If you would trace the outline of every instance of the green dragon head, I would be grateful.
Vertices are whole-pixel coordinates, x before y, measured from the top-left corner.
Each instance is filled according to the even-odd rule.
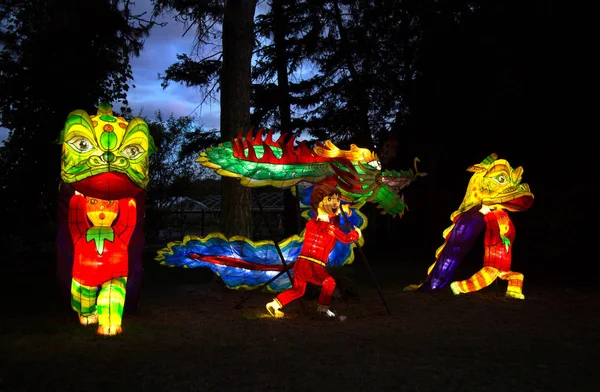
[[[110,104],[100,103],[97,115],[88,115],[84,110],[75,110],[69,114],[59,140],[62,145],[61,168],[61,177],[64,182],[70,184],[83,195],[107,199],[116,199],[133,196],[146,188],[148,181],[148,167],[149,155],[156,150],[147,125],[141,118],[135,118],[128,122],[122,117],[114,117]]]
[[[381,165],[375,154],[373,160],[341,161],[332,163],[332,168],[336,174],[338,187],[345,198],[353,200],[355,204],[363,205],[367,202],[373,202],[381,212],[381,214],[402,217],[407,208],[403,195],[401,191],[417,178],[428,174],[417,170],[418,157],[414,159],[414,170],[399,171],[391,170],[381,170]]]
[[[476,206],[482,205],[491,206],[496,206],[509,211],[523,211],[527,209],[532,205],[534,197],[530,190],[529,185],[521,182],[523,173],[523,167],[512,168],[508,161],[498,158],[497,154],[493,153],[480,163],[469,167],[467,171],[474,173],[469,182],[465,196],[458,210],[452,214],[452,219],[456,216]]]

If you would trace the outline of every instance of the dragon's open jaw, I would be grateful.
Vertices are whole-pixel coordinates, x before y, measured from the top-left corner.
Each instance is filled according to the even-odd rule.
[[[531,192],[528,184],[519,184],[518,186],[511,188],[505,190],[502,194],[498,195],[492,199],[488,199],[484,198],[482,201],[484,205],[492,206],[493,205],[499,205],[508,211],[517,212],[525,211],[530,208],[534,200],[534,196]]]
[[[534,200],[533,194],[529,193],[531,194],[525,195],[521,195],[517,198],[501,203],[502,207],[507,210],[515,212],[519,212],[524,211],[530,208],[533,203],[533,198]]]

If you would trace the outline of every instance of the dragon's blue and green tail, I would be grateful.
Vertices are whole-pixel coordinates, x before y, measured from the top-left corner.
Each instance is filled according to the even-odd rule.
[[[254,289],[264,285],[270,292],[278,292],[291,288],[291,283],[283,266],[284,261],[293,278],[293,265],[302,247],[304,232],[299,235],[294,235],[279,242],[276,247],[274,241],[266,240],[255,242],[243,236],[236,236],[229,238],[220,233],[212,233],[204,237],[188,235],[181,241],[170,242],[167,247],[159,251],[156,259],[163,265],[172,267],[195,268],[201,267],[208,268],[222,279],[227,287],[233,289]],[[356,244],[345,244],[338,242],[333,250],[327,263],[328,267],[335,268],[352,263],[354,259],[353,249]],[[342,230],[350,231],[353,226],[364,228],[367,224],[367,218],[357,210],[348,218],[348,228],[344,228],[345,222],[342,217],[341,223]],[[281,257],[277,248],[281,251]]]

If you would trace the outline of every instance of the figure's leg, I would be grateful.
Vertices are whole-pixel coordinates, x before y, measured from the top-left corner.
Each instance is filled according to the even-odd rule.
[[[317,312],[324,315],[328,317],[336,317],[335,313],[328,308],[331,302],[333,293],[336,287],[336,283],[333,277],[329,275],[325,267],[316,266],[309,282],[314,284],[321,285],[321,290],[320,295],[318,301],[318,305]]]
[[[320,295],[318,300],[318,304],[322,306],[329,306],[336,286],[336,283],[333,277],[329,276],[323,280]]]
[[[303,296],[306,290],[307,282],[295,275],[293,282],[293,287],[281,293],[272,301],[267,304],[266,307],[268,311],[273,317],[280,318],[284,316],[284,313],[280,309],[287,304],[294,300]]]
[[[329,309],[329,304],[330,306],[332,296],[336,286],[336,283],[333,277],[329,276],[323,280],[320,294],[318,302],[317,312],[324,315],[328,317],[334,317],[337,315]]]
[[[96,300],[97,288],[83,285],[78,282],[74,279],[72,279],[71,292],[71,306],[79,314],[79,320],[82,325],[98,324],[98,317],[96,309]]]
[[[477,291],[487,286],[493,282],[497,277],[499,273],[497,268],[487,266],[489,267],[484,267],[475,274],[470,278],[466,280],[452,282],[450,286],[452,290],[455,295]]]
[[[507,272],[503,272],[499,274],[500,278],[508,281],[508,285],[507,289],[506,296],[510,298],[521,299],[525,299],[525,297],[522,293],[522,288],[523,284],[524,276],[523,274],[518,272],[509,271]]]
[[[97,303],[99,323],[98,334],[105,335],[115,335],[121,333],[122,318],[125,300],[127,277],[114,278],[103,284],[99,294]]]
[[[280,318],[284,317],[285,313],[280,310],[283,307],[280,301],[276,298],[275,298],[270,302],[266,304],[266,308],[270,315],[276,318]]]

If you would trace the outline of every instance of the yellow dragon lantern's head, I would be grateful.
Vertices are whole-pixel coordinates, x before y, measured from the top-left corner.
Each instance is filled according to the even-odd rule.
[[[495,206],[510,211],[523,211],[529,208],[532,204],[534,197],[530,190],[529,185],[521,182],[524,168],[520,167],[513,169],[507,160],[502,159],[498,159],[497,154],[493,153],[480,163],[469,167],[467,171],[474,173],[469,182],[465,196],[459,208],[452,216],[452,218],[478,205]]]
[[[99,105],[97,115],[89,115],[83,110],[75,110],[69,114],[59,140],[62,145],[61,170],[61,177],[64,182],[72,185],[75,190],[87,196],[105,199],[118,199],[126,197],[133,197],[146,187],[149,180],[148,175],[149,155],[156,150],[147,125],[141,118],[135,118],[128,122],[123,117],[115,117],[109,104],[103,103]]]

